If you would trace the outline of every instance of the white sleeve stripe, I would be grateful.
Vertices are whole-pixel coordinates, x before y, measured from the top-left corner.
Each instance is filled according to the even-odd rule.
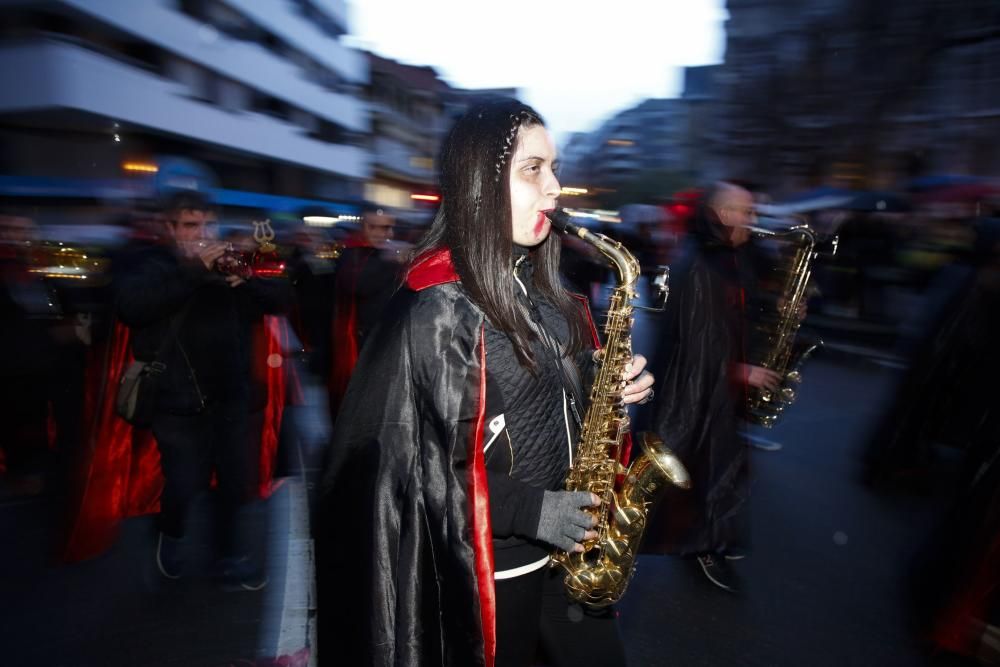
[[[568,403],[565,389],[563,389],[563,402],[564,422],[566,429],[568,448],[568,453],[569,465],[573,466],[573,443],[569,421],[567,403]]]
[[[494,579],[499,580],[508,579],[523,575],[541,568],[548,564],[550,557],[546,556],[538,561],[519,567],[501,571],[494,572]]]

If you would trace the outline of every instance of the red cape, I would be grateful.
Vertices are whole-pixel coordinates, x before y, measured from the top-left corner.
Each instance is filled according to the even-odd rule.
[[[88,445],[77,485],[63,558],[72,562],[94,557],[108,549],[116,540],[122,519],[157,512],[163,485],[159,452],[150,429],[136,429],[116,415],[114,404],[115,393],[120,375],[133,359],[129,346],[129,330],[116,322],[106,354],[93,354],[87,369],[84,415],[90,417],[81,440]],[[261,438],[258,494],[264,499],[273,491],[273,479],[280,426],[285,404],[286,383],[295,379],[286,375],[283,352],[288,340],[287,322],[282,318],[268,316],[255,328],[253,367],[255,375],[266,382],[267,396]]]
[[[356,284],[365,261],[355,267],[352,273],[338,271],[338,278],[334,285],[334,296],[336,300],[332,327],[331,350],[331,372],[328,390],[329,394],[329,406],[331,418],[335,417],[358,359],[357,316]],[[371,247],[359,234],[347,239],[344,244],[345,248]]]

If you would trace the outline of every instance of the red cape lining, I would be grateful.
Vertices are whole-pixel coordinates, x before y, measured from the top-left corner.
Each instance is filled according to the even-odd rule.
[[[90,427],[83,437],[90,451],[80,470],[67,538],[63,553],[64,561],[73,562],[97,556],[109,548],[117,537],[121,519],[158,512],[163,483],[158,447],[149,429],[135,429],[115,414],[114,399],[119,377],[133,359],[129,346],[129,330],[116,322],[106,359],[96,353],[88,363],[84,413],[91,416]],[[259,497],[266,498],[272,493],[275,458],[285,402],[286,372],[294,375],[294,368],[285,368],[283,351],[287,345],[288,334],[287,323],[283,318],[266,317],[254,336],[255,372],[264,374],[267,390],[259,460]]]

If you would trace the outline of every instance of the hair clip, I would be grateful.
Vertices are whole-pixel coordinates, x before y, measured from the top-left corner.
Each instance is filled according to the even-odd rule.
[[[529,115],[527,111],[523,110],[515,114],[510,114],[511,126],[510,130],[505,139],[504,146],[495,167],[496,171],[495,180],[499,181],[503,168],[510,153],[514,140],[521,125],[528,119]]]

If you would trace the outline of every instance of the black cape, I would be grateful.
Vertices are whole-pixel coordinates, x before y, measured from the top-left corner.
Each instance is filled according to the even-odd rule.
[[[908,328],[914,333],[911,339],[904,338],[899,350],[909,365],[898,385],[894,399],[869,437],[866,453],[866,479],[872,483],[920,481],[934,477],[934,445],[943,444],[962,449],[979,440],[981,429],[996,406],[995,387],[999,353],[996,344],[1000,323],[997,313],[1000,305],[1000,292],[993,279],[996,248],[1000,242],[1000,220],[982,219],[975,225],[976,239],[973,251],[968,257],[941,270],[927,290],[927,297],[915,321]]]
[[[406,289],[398,291],[364,348],[346,393],[334,431],[330,460],[323,480],[317,533],[320,637],[319,654],[323,665],[493,665],[495,614],[490,518],[482,451],[485,390],[484,314],[470,302],[458,283],[447,250],[430,255],[409,272]]]
[[[643,551],[684,555],[746,549],[742,511],[748,497],[748,452],[738,426],[746,403],[746,384],[738,365],[746,360],[746,312],[752,284],[752,258],[746,245],[735,249],[722,240],[721,231],[705,225],[692,230],[682,256],[671,272],[671,288],[656,360],[661,375],[652,420],[653,430],[674,450],[690,472],[693,486],[688,492],[670,489],[651,517]]]

